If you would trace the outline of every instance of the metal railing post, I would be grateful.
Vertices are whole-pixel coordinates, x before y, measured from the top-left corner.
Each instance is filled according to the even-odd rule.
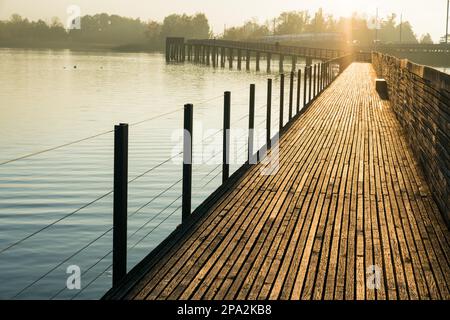
[[[191,214],[192,185],[192,180],[193,138],[193,104],[186,104],[184,107],[184,131],[183,154],[183,162],[182,205],[182,224],[184,224],[189,218]]]
[[[316,95],[316,87],[317,71],[317,64],[315,64],[314,67],[314,74],[312,83],[313,85],[313,100],[315,99]]]
[[[280,77],[280,99],[279,118],[279,131],[281,137],[281,134],[283,127],[284,100],[284,81],[285,77],[284,74],[281,74]]]
[[[112,274],[113,287],[116,287],[122,279],[126,276],[127,270],[127,212],[128,182],[128,124],[122,124],[115,126],[114,137],[114,175],[113,198],[113,276]]]
[[[308,99],[308,103],[309,105],[312,99],[312,70],[313,70],[312,66],[309,66],[309,82],[308,80],[309,90],[308,88],[309,92]]]
[[[251,164],[256,164],[255,157],[253,152],[254,146],[254,129],[255,107],[255,84],[251,84],[250,87],[250,91],[249,112],[249,126],[248,147],[248,163]]]
[[[301,79],[302,73],[301,69],[298,70],[297,85],[297,103],[296,105],[297,109],[296,113],[297,115],[300,111],[301,97]]]
[[[294,78],[294,74],[293,70],[290,74],[290,79],[289,96],[289,123],[292,119],[293,115],[293,96]]]
[[[304,73],[304,90],[303,94],[304,98],[303,104],[304,102],[304,109],[307,105],[307,82],[308,72],[308,68],[309,67],[305,66]]]
[[[266,142],[267,150],[270,150],[271,146],[271,116],[272,110],[271,112],[272,104],[272,79],[268,79],[267,84],[267,101],[266,122]]]
[[[224,95],[224,106],[223,139],[223,152],[222,175],[222,184],[226,183],[229,178],[229,174],[230,152],[230,131],[231,97],[231,92],[227,91]]]

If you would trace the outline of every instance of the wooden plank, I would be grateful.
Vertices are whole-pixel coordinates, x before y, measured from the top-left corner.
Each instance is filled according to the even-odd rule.
[[[260,294],[259,297],[260,299],[264,299],[267,295],[269,291],[270,286],[271,286],[276,275],[275,270],[268,274],[270,275],[269,280],[266,279],[263,289]],[[337,140],[337,136],[330,135],[328,138],[328,142],[326,143],[322,149],[323,151],[328,150],[329,154],[331,149],[332,150],[331,146],[333,146],[333,141],[336,150],[338,145]],[[332,124],[335,122],[331,122]],[[299,194],[299,192],[296,193]],[[325,196],[322,197],[325,198]],[[328,144],[328,149],[327,147]],[[324,157],[326,156],[321,156]]]
[[[381,101],[375,91],[373,82],[374,72],[369,64],[354,63],[319,96],[285,133],[280,141],[279,170],[275,175],[263,176],[260,171],[269,164],[257,164],[241,177],[234,188],[223,195],[193,227],[181,237],[177,243],[172,242],[149,265],[149,269],[142,273],[141,280],[123,297],[141,299],[343,299],[449,299],[450,264],[449,233],[425,182],[421,171],[408,148],[405,137],[388,101]],[[367,271],[373,264],[381,269],[381,287],[374,289],[369,286]]]
[[[227,261],[228,268],[224,270],[222,268],[221,273],[222,274],[226,274],[227,270],[234,260],[228,258]],[[228,276],[225,282],[225,283],[230,282],[230,281],[235,279],[236,275],[230,275],[232,276]],[[287,141],[283,144],[288,150],[292,150],[293,149],[287,148],[289,144]],[[275,187],[269,187],[270,190],[278,190],[281,188],[273,186]],[[212,288],[210,288],[209,293],[210,294],[215,290],[215,286],[212,286]],[[240,272],[239,278],[241,278],[244,273]],[[288,176],[288,177],[293,175],[292,172],[286,175]],[[239,254],[240,259],[243,259],[241,258],[245,255]],[[224,294],[224,293],[223,289],[219,294],[219,295]],[[215,282],[221,282],[222,279],[217,279],[219,280]],[[202,286],[202,288],[206,288],[206,286]],[[282,158],[281,162],[285,161]],[[281,173],[280,176],[284,176]],[[209,298],[209,295],[205,296]],[[239,282],[239,279],[236,280]],[[286,184],[285,182],[282,183]],[[276,183],[279,184],[279,183],[280,182]],[[222,289],[224,288],[223,286]]]
[[[302,294],[302,299],[311,299],[314,286],[317,286],[317,282],[321,283],[325,274],[325,270],[321,271],[316,271],[318,262],[323,259],[322,264],[322,268],[325,269],[328,258],[328,246],[324,247],[323,245],[329,241],[325,240],[324,234],[326,225],[332,225],[335,214],[334,212],[329,211],[331,192],[333,188],[333,182],[330,181],[335,162],[337,157],[335,152],[339,150],[340,145],[339,140],[333,142],[334,149],[330,148],[334,153],[326,155],[327,162],[329,162],[327,170],[323,169],[322,171],[323,183],[322,183],[316,208],[316,215],[322,212],[326,212],[330,215],[331,223],[327,221],[329,216],[321,215],[321,221],[316,233],[314,242],[312,259],[310,261],[308,268],[307,276]],[[336,134],[342,126],[342,121],[332,121],[333,125],[330,136],[341,136]],[[323,273],[320,276],[319,273]],[[318,299],[321,297],[315,297]]]
[[[312,159],[310,158],[314,159],[314,157],[308,156],[309,159]],[[312,147],[314,149],[315,148],[314,145],[314,143]],[[326,137],[321,137],[324,138]],[[304,130],[303,132],[305,132]],[[308,171],[310,171],[309,169]],[[312,163],[313,165],[313,162]]]

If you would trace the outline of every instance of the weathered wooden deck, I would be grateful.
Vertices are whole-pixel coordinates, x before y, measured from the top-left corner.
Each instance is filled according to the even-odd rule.
[[[370,64],[354,63],[327,89],[293,125],[282,138],[280,144],[280,170],[273,176],[260,175],[261,164],[252,167],[226,195],[221,198],[197,224],[178,241],[169,243],[162,258],[157,258],[134,287],[121,294],[129,299],[450,299],[450,234],[424,180],[423,176],[407,145],[404,135],[387,101],[381,101],[374,89],[374,72]],[[367,270],[372,264],[381,267],[381,287],[377,290],[369,289]]]

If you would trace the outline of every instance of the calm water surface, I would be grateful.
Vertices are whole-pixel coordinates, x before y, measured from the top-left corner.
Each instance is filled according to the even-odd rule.
[[[129,179],[128,262],[129,270],[175,229],[181,219],[181,163],[178,155],[184,103],[194,103],[194,156],[199,160],[194,165],[193,207],[197,206],[220,185],[221,134],[223,91],[232,91],[232,129],[246,128],[248,121],[248,85],[253,82],[257,85],[256,129],[264,129],[267,74],[217,69],[190,64],[166,64],[161,54],[131,54],[96,52],[48,51],[1,49],[0,55],[0,298],[77,299],[93,299],[101,297],[111,286],[112,213],[113,125],[124,122],[131,124],[129,142]],[[247,136],[241,132],[232,147],[233,171],[246,160],[245,143]],[[66,289],[67,269],[71,264],[81,268],[81,290]],[[95,137],[46,152],[42,151],[91,136]],[[275,95],[272,119],[277,119],[278,103]],[[279,90],[278,78],[274,76],[274,94]],[[272,132],[277,132],[278,122],[274,120]],[[258,132],[260,147],[265,138]],[[19,158],[35,153],[32,157]]]
[[[445,73],[450,74],[450,68],[441,67],[437,67],[436,69]]]

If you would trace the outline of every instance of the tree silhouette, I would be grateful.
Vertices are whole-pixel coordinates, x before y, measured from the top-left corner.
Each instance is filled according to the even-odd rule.
[[[23,46],[39,46],[50,47],[54,45],[75,47],[94,46],[99,46],[112,48],[117,47],[128,46],[150,50],[160,50],[164,48],[165,38],[171,36],[202,39],[212,37],[210,26],[207,18],[202,12],[194,15],[178,14],[173,14],[166,17],[162,23],[151,20],[147,22],[136,19],[103,13],[94,15],[86,15],[81,18],[81,30],[66,30],[59,20],[55,18],[48,24],[42,20],[30,21],[14,13],[8,21],[0,21],[0,46],[16,45]],[[255,20],[246,21],[242,26],[228,28],[221,37],[225,39],[242,40],[251,40],[258,39],[271,34],[280,35],[296,35],[304,33],[320,33],[329,32],[342,35],[343,44],[356,43],[363,45],[371,45],[378,33],[378,40],[383,43],[419,43],[410,23],[406,21],[400,24],[395,14],[388,15],[381,24],[381,29],[377,32],[369,27],[367,19],[355,13],[351,17],[335,19],[332,15],[325,15],[321,8],[314,14],[310,14],[307,10],[299,11],[283,12],[273,20],[274,26],[267,22],[260,24]],[[431,43],[431,37],[426,35],[421,39],[421,43]]]

